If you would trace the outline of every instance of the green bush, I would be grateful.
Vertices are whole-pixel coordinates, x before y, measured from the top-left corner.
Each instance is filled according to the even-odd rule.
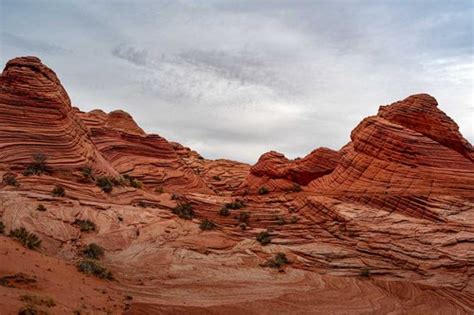
[[[89,232],[94,231],[96,230],[96,226],[95,223],[89,220],[78,220],[78,219],[73,223],[79,227],[81,232]]]
[[[236,199],[236,200],[230,203],[226,203],[225,206],[229,209],[240,209],[244,207],[245,207],[245,203],[241,200],[240,199]]]
[[[206,218],[202,221],[201,221],[200,225],[200,229],[203,230],[211,230],[215,228],[216,226],[212,221]]]
[[[19,182],[18,184],[16,177],[13,173],[6,173],[3,177],[3,181],[2,179],[3,184],[11,186],[19,186]]]
[[[363,269],[362,267],[359,273],[360,276],[363,277],[370,277],[370,270],[368,268],[364,267]]]
[[[65,190],[62,186],[58,185],[57,185],[53,188],[52,193],[52,195],[58,197],[64,197],[65,195]]]
[[[0,234],[3,234],[5,229],[5,225],[1,220],[0,222]]]
[[[23,227],[12,230],[10,233],[10,236],[19,241],[24,246],[30,249],[36,249],[41,247],[41,241],[36,234],[28,232],[24,227]]]
[[[276,220],[278,225],[283,225],[287,224],[287,223],[284,217],[282,216],[277,216]]]
[[[285,265],[289,263],[289,262],[285,254],[283,253],[277,253],[273,258],[268,260],[265,264],[265,266],[272,268],[280,269],[281,268]]]
[[[269,232],[267,231],[263,231],[258,234],[257,233],[256,239],[259,243],[265,246],[265,245],[270,244],[272,239]]]
[[[48,173],[50,171],[49,170],[46,164],[47,156],[42,153],[36,153],[34,154],[33,155],[33,162],[27,166],[28,167],[24,170],[23,175],[27,176],[34,175],[40,175],[44,173]]]
[[[50,307],[56,306],[55,302],[52,298],[48,297],[41,297],[33,295],[22,295],[21,297],[20,295],[20,300],[28,304],[29,305],[34,305]]]
[[[237,219],[239,223],[248,223],[248,222],[250,218],[250,214],[246,211],[243,211],[238,214]]]
[[[96,185],[101,188],[103,192],[109,193],[111,192],[113,188],[113,184],[111,179],[107,177],[103,176],[100,176],[96,181]]]
[[[269,193],[269,192],[268,188],[264,187],[262,187],[258,190],[258,194],[261,195],[265,195]]]
[[[101,265],[98,261],[90,259],[85,259],[78,263],[77,268],[79,271],[88,274],[93,275],[100,278],[112,280],[113,276],[111,272]]]
[[[291,218],[291,221],[289,221],[293,224],[297,223],[299,220],[299,218],[295,215],[294,214]]]
[[[194,217],[194,211],[192,205],[188,203],[182,203],[178,205],[171,211],[175,214],[178,215],[179,218],[190,220]]]
[[[104,256],[104,249],[100,246],[94,243],[92,243],[88,245],[82,250],[82,254],[87,258],[94,259],[99,259]]]
[[[39,204],[37,207],[37,210],[43,212],[47,210],[45,206],[43,204]]]
[[[94,180],[93,171],[91,167],[83,167],[81,170],[82,175],[85,182],[92,182]]]
[[[221,179],[219,175],[214,175],[212,178],[217,181],[220,181]]]
[[[130,182],[130,186],[138,189],[141,188],[142,188],[143,184],[140,180],[133,178],[131,178],[129,182]]]
[[[229,216],[230,214],[230,213],[229,209],[226,206],[222,207],[219,211],[219,215],[222,216]]]

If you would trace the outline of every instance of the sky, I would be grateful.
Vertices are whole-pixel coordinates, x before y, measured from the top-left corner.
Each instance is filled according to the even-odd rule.
[[[35,55],[56,72],[75,105],[85,112],[98,108],[107,111],[122,109],[130,113],[146,132],[155,133],[196,150],[207,158],[225,158],[254,163],[263,152],[276,150],[291,158],[301,157],[321,146],[338,149],[350,141],[350,133],[364,117],[376,114],[379,105],[389,104],[415,93],[429,93],[438,100],[440,108],[458,123],[461,132],[470,142],[474,143],[474,5],[474,1],[341,1],[266,1],[250,0],[228,1],[201,0],[131,1],[48,1],[0,0],[0,61],[2,65],[15,56]]]

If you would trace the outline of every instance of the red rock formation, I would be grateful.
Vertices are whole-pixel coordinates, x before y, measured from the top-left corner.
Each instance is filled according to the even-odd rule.
[[[190,191],[210,193],[211,191],[198,175],[179,158],[172,146],[167,140],[157,135],[148,135],[138,126],[130,115],[123,111],[115,111],[108,114],[98,110],[87,113],[78,112],[79,116],[89,129],[90,135],[94,143],[102,154],[119,173],[137,178],[150,188],[162,191],[177,192]]]
[[[91,166],[100,171],[112,174],[117,174],[100,155],[87,134],[87,130],[75,114],[71,106],[70,100],[55,73],[44,65],[35,57],[22,57],[13,59],[8,62],[0,78],[0,167],[4,169],[22,169],[32,162],[32,154],[40,152],[47,156],[48,165],[53,170],[76,169],[86,166]]]
[[[472,314],[474,310],[474,177],[472,146],[459,134],[456,124],[437,108],[435,100],[427,95],[417,95],[380,109],[378,115],[366,118],[351,134],[352,141],[338,152],[319,148],[303,159],[291,160],[276,152],[266,153],[255,166],[226,160],[207,160],[194,151],[155,135],[147,135],[126,112],[118,111],[107,114],[99,110],[84,113],[72,108],[65,92],[53,72],[32,57],[9,61],[0,81],[0,178],[8,173],[0,187],[0,220],[7,236],[12,229],[24,227],[42,240],[42,247],[36,252],[26,249],[5,236],[0,236],[0,309],[15,314],[23,305],[21,295],[51,296],[58,304],[48,310],[53,313],[109,311],[128,314],[185,312],[190,313],[226,312],[230,314],[253,313],[395,313],[399,312]],[[128,174],[145,182],[144,189],[118,185],[106,194],[92,182],[83,182],[66,175],[85,165],[112,176]],[[82,248],[91,243],[99,244],[106,251],[101,263],[113,272],[116,281],[97,280],[80,273],[70,265],[83,258]],[[53,170],[49,175],[22,177],[16,170],[24,167],[35,151],[44,151]],[[170,210],[180,203],[189,203],[196,216],[191,220],[182,220]],[[268,268],[267,261],[277,253],[284,253],[290,262],[280,270]],[[236,204],[231,196],[239,188],[252,190]],[[265,247],[255,239],[263,231],[268,231],[272,241]],[[95,230],[81,230],[76,220],[87,220],[95,223]],[[51,196],[51,190],[58,183],[66,189],[66,196]],[[212,221],[214,229],[209,231],[198,228],[205,218]],[[263,185],[274,192],[267,195],[252,195]],[[281,190],[294,189],[295,183],[304,186],[300,193],[288,193]],[[166,190],[180,192],[175,199]],[[26,280],[17,287],[7,286]]]
[[[446,215],[442,209],[455,207],[458,198],[474,199],[474,164],[472,159],[473,147],[459,134],[457,125],[438,108],[435,99],[428,95],[422,94],[412,96],[388,106],[381,106],[378,115],[366,118],[353,130],[351,136],[352,142],[344,148],[340,163],[331,175],[315,180],[310,184],[310,188],[328,195],[338,196],[368,205],[373,205],[389,211],[399,211],[417,217],[444,221]]]
[[[247,193],[257,193],[260,188],[264,187],[271,191],[291,191],[297,189],[298,185],[306,186],[311,181],[332,172],[339,162],[339,153],[327,148],[318,148],[302,159],[288,160],[283,154],[273,151],[263,154],[255,165],[250,169],[250,173],[243,184],[240,188],[238,194]]]

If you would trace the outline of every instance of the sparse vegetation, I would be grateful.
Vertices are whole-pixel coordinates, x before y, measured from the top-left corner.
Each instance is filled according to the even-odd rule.
[[[40,248],[41,244],[41,241],[36,234],[28,232],[24,227],[20,227],[20,228],[15,229],[10,232],[10,236],[19,241],[24,246],[27,248],[31,249],[35,249]]]
[[[264,246],[270,243],[272,239],[270,234],[267,229],[267,231],[263,231],[258,234],[257,233],[256,239],[260,244]]]
[[[283,225],[287,224],[287,223],[284,217],[282,216],[277,216],[276,220],[278,225]]]
[[[83,177],[83,181],[86,182],[93,182],[94,180],[93,171],[91,167],[83,167],[81,170],[82,175]]]
[[[112,280],[113,276],[111,272],[101,265],[98,261],[91,259],[85,259],[78,263],[77,268],[79,271],[88,274],[93,275],[99,278]]]
[[[157,187],[155,190],[155,192],[160,193],[160,194],[164,193],[164,188],[160,186],[161,187]]]
[[[263,186],[264,187],[262,187],[258,190],[258,194],[261,195],[265,195],[269,193],[269,192],[268,188],[267,188]]]
[[[194,211],[192,205],[188,203],[180,203],[182,204],[178,204],[172,211],[174,214],[178,215],[179,218],[190,220],[194,217]]]
[[[65,195],[65,190],[62,186],[58,185],[55,185],[55,186],[52,191],[52,195],[56,197],[64,197]]]
[[[280,252],[281,253],[278,253],[272,258],[268,260],[267,261],[264,265],[264,266],[272,268],[279,269],[289,263],[289,262],[285,254]]]
[[[230,203],[226,203],[225,206],[226,207],[229,209],[240,209],[244,207],[245,207],[245,203],[241,200],[240,199],[236,199],[236,200]]]
[[[45,206],[43,204],[39,204],[36,209],[39,211],[43,212],[47,210]]]
[[[236,217],[239,223],[248,223],[248,222],[250,218],[250,214],[246,211],[243,211],[239,213],[237,217]]]
[[[366,277],[364,278],[370,277],[370,270],[368,268],[364,267],[365,268],[361,268],[359,274],[362,277]]]
[[[96,230],[96,226],[95,223],[89,220],[80,220],[78,219],[73,223],[79,227],[81,232],[89,232],[94,231]]]
[[[240,223],[239,226],[242,231],[246,230],[247,228],[247,224],[245,223]]]
[[[20,295],[20,300],[28,304],[29,305],[33,305],[51,307],[56,306],[55,302],[52,298],[48,297],[41,297],[33,295],[22,295],[21,297]]]
[[[291,221],[289,221],[293,224],[297,223],[299,220],[300,219],[296,216],[294,214],[291,218]]]
[[[140,180],[133,178],[131,178],[130,181],[130,186],[138,189],[141,188],[142,188],[143,184]]]
[[[7,173],[2,177],[4,178],[2,180],[3,184],[11,186],[19,186],[19,183],[17,182],[16,175],[12,173]]]
[[[219,211],[219,215],[222,216],[229,216],[230,214],[230,213],[229,209],[225,206],[223,206]]]
[[[113,184],[111,179],[107,177],[103,176],[102,176],[98,178],[96,182],[96,185],[101,188],[103,192],[109,193],[111,192],[113,188]]]
[[[0,222],[0,234],[3,234],[5,229],[5,225],[1,220]]]
[[[220,181],[221,179],[219,175],[214,175],[212,178],[217,181]]]
[[[141,200],[139,201],[138,201],[137,205],[142,208],[147,208],[147,206],[146,202],[145,202]]]
[[[104,249],[100,246],[95,243],[92,243],[88,245],[82,250],[82,254],[87,258],[94,259],[99,259],[104,256]]]
[[[47,158],[45,154],[41,153],[36,153],[34,154],[33,155],[33,162],[27,166],[28,167],[24,170],[23,175],[27,176],[34,175],[40,175],[44,173],[48,173],[49,171],[48,166],[47,168],[46,162]]]
[[[216,227],[215,223],[214,223],[210,220],[206,218],[202,221],[201,221],[200,225],[200,229],[203,230],[211,230],[215,228]]]

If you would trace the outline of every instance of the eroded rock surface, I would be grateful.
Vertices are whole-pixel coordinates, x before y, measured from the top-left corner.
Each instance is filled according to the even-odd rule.
[[[423,93],[381,108],[378,114],[364,119],[351,133],[351,142],[338,151],[320,148],[301,159],[289,160],[278,152],[265,153],[254,166],[227,160],[208,160],[189,148],[143,131],[128,113],[121,111],[107,113],[97,110],[88,113],[72,108],[67,94],[54,73],[35,57],[15,58],[7,64],[0,80],[0,175],[4,180],[0,186],[0,220],[4,225],[4,236],[0,236],[0,308],[15,315],[25,304],[23,295],[50,296],[57,306],[38,306],[52,313],[131,314],[192,313],[264,314],[365,313],[473,314],[474,310],[474,170],[472,146],[463,138],[454,122],[438,108],[435,99]],[[83,257],[82,251],[90,243],[97,243],[106,252],[99,262],[113,273],[115,280],[101,280],[82,274],[74,267]],[[20,226],[37,235],[42,246],[35,251],[24,248],[6,235]],[[40,151],[46,155],[48,172],[28,176],[22,174],[33,154]],[[115,184],[108,193],[94,182],[100,176],[137,178],[143,185]],[[178,204],[194,211],[189,220],[182,219],[173,210]],[[66,190],[64,196],[52,195],[52,189],[58,184]],[[286,255],[280,268],[274,268],[278,252]],[[91,167],[92,174],[85,180],[80,170],[84,166]],[[93,222],[94,228],[81,226],[80,222]],[[261,232],[265,232],[268,244],[262,245]],[[260,187],[266,187],[269,191],[259,194]]]

